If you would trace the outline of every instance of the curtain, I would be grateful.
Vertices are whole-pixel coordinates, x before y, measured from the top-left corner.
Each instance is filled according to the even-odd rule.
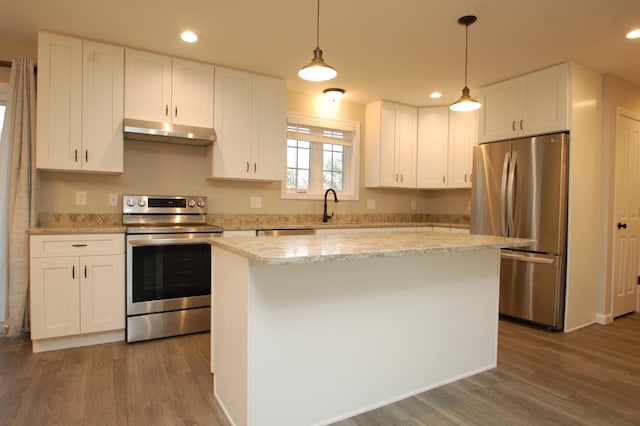
[[[28,58],[17,58],[12,64],[4,126],[0,143],[5,144],[0,151],[9,151],[7,182],[8,180],[7,213],[7,306],[7,319],[4,324],[9,326],[7,335],[12,336],[29,331],[29,313],[28,308],[29,278],[28,237],[26,230],[37,225],[38,177],[35,165],[36,121],[36,93],[35,64],[33,60]]]

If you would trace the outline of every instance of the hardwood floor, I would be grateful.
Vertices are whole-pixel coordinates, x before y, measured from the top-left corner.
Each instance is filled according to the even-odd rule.
[[[596,325],[568,334],[550,332],[510,322],[500,321],[498,368],[439,388],[337,423],[341,426],[443,425],[640,425],[640,312],[618,319],[609,326]],[[34,354],[29,341],[22,338],[0,339],[0,425],[224,425],[229,424],[212,397],[212,380],[209,371],[209,335],[205,333],[131,344],[119,343]]]

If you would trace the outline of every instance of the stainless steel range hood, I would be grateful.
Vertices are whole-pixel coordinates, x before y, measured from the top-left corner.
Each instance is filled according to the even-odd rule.
[[[216,140],[216,134],[214,129],[173,124],[169,123],[160,123],[124,118],[124,135],[126,139],[130,139],[153,142],[168,143],[187,145],[207,146]]]

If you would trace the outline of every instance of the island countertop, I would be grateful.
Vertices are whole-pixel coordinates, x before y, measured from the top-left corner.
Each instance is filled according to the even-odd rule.
[[[525,247],[533,242],[532,240],[483,235],[430,232],[407,232],[399,231],[386,233],[333,234],[327,235],[258,237],[212,238],[210,244],[254,261],[266,264],[279,265],[362,259],[374,257],[382,257],[403,256],[456,251],[469,251],[493,248],[504,248]]]

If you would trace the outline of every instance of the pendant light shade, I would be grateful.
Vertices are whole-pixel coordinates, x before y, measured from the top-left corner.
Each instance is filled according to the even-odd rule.
[[[463,112],[477,110],[482,106],[480,102],[470,96],[470,91],[467,85],[468,52],[468,27],[476,21],[478,17],[471,15],[465,16],[458,19],[458,23],[465,26],[466,41],[465,44],[465,86],[462,91],[462,95],[459,100],[450,106],[450,109],[454,111]]]
[[[316,40],[317,42],[312,61],[306,66],[299,70],[298,75],[302,79],[310,81],[325,81],[333,79],[337,75],[337,71],[332,67],[325,63],[322,56],[323,52],[319,47],[319,28],[320,0],[317,1],[317,29]]]

